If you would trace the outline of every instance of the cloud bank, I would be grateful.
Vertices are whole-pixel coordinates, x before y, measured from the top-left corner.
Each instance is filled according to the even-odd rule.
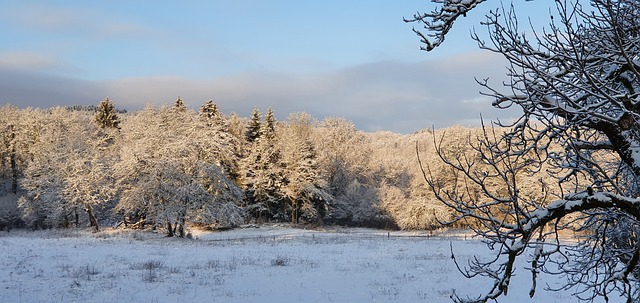
[[[426,61],[415,63],[388,61],[376,62],[324,73],[288,73],[268,72],[230,75],[209,79],[194,79],[171,76],[117,79],[106,81],[86,81],[32,69],[20,69],[7,64],[0,64],[0,103],[8,103],[23,107],[48,107],[58,105],[95,104],[108,95],[119,108],[134,110],[149,104],[158,105],[172,103],[179,95],[190,107],[199,108],[207,99],[213,99],[225,113],[235,112],[247,117],[254,107],[264,110],[271,106],[281,120],[290,113],[305,111],[320,119],[330,116],[340,116],[354,122],[359,129],[366,131],[384,130],[402,133],[409,133],[434,126],[438,128],[456,124],[478,125],[481,113],[485,119],[506,118],[514,114],[491,109],[491,100],[481,97],[474,78],[487,78],[497,87],[504,79],[504,64],[501,58],[488,53],[476,52],[439,61]],[[47,61],[42,58],[40,64],[47,65]]]

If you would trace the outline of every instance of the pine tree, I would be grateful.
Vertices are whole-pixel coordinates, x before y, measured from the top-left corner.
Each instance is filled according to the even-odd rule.
[[[221,112],[219,110],[217,105],[210,99],[201,107],[200,111],[200,115],[206,122],[210,126],[223,126],[224,123]]]
[[[248,128],[246,132],[246,138],[248,142],[253,142],[260,136],[261,122],[261,114],[257,108],[254,108],[249,123]]]
[[[184,102],[181,98],[182,97],[178,97],[175,101],[174,104],[174,108],[179,111],[186,111],[186,106]]]
[[[119,128],[120,119],[116,113],[115,107],[108,97],[99,103],[95,117],[95,122],[102,128]]]
[[[266,113],[264,121],[260,129],[260,137],[265,138],[270,138],[274,136],[275,134],[275,126],[276,120],[274,114],[274,113],[271,107],[269,107]]]
[[[258,220],[267,219],[285,220],[287,216],[284,210],[284,201],[282,191],[283,182],[282,177],[284,175],[282,171],[283,167],[281,161],[280,152],[276,146],[275,119],[272,108],[269,108],[265,116],[264,123],[260,123],[260,113],[255,109],[252,115],[246,135],[248,143],[245,152],[245,156],[241,163],[240,182],[246,190],[247,198],[247,203],[245,209]]]
[[[317,162],[317,154],[312,140],[313,124],[312,117],[304,113],[290,115],[288,122],[279,133],[278,143],[282,158],[282,163],[286,167],[283,171],[284,175],[283,195],[289,203],[292,223],[297,224],[300,218],[304,218],[307,222],[320,221],[326,213],[328,204],[332,198],[327,189],[327,180]]]
[[[247,157],[243,159],[242,184],[246,190],[248,202],[245,208],[249,214],[253,215],[257,219],[264,219],[266,214],[267,219],[285,220],[286,216],[284,209],[283,188],[284,181],[282,178],[284,174],[281,159],[280,152],[271,139],[266,140],[262,139],[254,142],[250,151]]]

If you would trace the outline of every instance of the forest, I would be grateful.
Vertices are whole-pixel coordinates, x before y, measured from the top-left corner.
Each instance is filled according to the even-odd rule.
[[[433,229],[440,226],[439,221],[451,219],[452,212],[435,198],[425,181],[417,155],[440,180],[451,180],[452,187],[461,176],[439,160],[434,148],[436,144],[444,146],[449,154],[466,153],[473,157],[473,150],[468,144],[470,139],[481,134],[482,130],[456,126],[437,130],[425,130],[406,135],[387,132],[365,133],[343,118],[330,117],[319,121],[305,113],[292,113],[285,121],[277,121],[270,107],[264,114],[255,108],[250,117],[240,117],[234,113],[225,115],[211,99],[196,110],[189,109],[179,97],[173,104],[157,107],[149,105],[136,112],[117,111],[113,102],[107,98],[97,106],[38,109],[21,109],[8,105],[0,107],[0,127],[2,134],[0,149],[0,225],[7,230],[14,227],[43,228],[92,227],[97,231],[102,226],[144,227],[157,228],[170,235],[184,236],[187,227],[224,228],[267,222],[289,222],[293,224],[355,226],[394,229]],[[532,183],[540,178],[531,175]]]

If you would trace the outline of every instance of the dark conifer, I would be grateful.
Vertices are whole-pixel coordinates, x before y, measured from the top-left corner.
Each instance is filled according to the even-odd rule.
[[[112,128],[119,128],[120,119],[116,113],[115,107],[108,97],[101,101],[98,106],[95,117],[95,121],[100,127],[105,128],[109,127]]]
[[[246,137],[247,141],[252,142],[254,142],[260,135],[261,125],[261,114],[257,108],[254,108],[249,123],[248,128],[246,132]]]
[[[179,111],[186,111],[186,106],[184,102],[181,98],[182,97],[179,97],[175,100],[174,105],[175,109],[177,109]]]

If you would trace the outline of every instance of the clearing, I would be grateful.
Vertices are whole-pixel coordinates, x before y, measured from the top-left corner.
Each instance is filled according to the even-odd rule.
[[[449,233],[430,237],[424,232],[391,232],[363,229],[305,230],[274,226],[219,232],[202,232],[195,234],[193,240],[168,238],[150,232],[130,231],[105,231],[95,234],[79,230],[21,231],[0,234],[0,302],[208,302],[451,302],[449,297],[455,288],[460,295],[475,295],[488,290],[488,280],[467,280],[458,272],[450,258],[450,243],[459,259],[470,258],[474,253],[489,256],[487,248],[477,240],[466,240],[464,235]],[[578,302],[570,293],[547,292],[542,289],[546,283],[557,283],[559,278],[544,276],[533,300],[528,297],[531,275],[520,265],[508,295],[500,302]]]

